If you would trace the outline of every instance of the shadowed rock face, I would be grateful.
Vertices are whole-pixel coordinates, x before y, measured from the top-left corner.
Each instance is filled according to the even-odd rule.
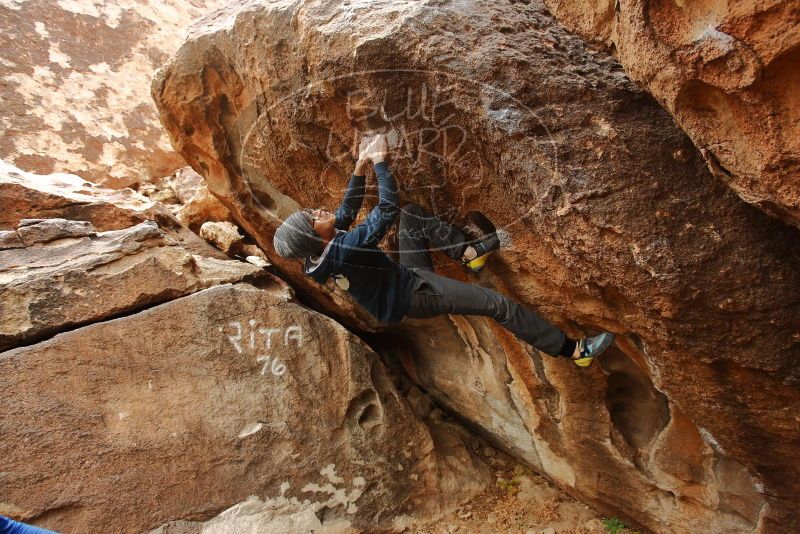
[[[89,180],[114,187],[122,187],[166,175],[184,165],[182,158],[174,152],[160,126],[152,103],[147,97],[147,88],[154,72],[180,46],[187,23],[225,3],[218,0],[137,0],[126,2],[97,3],[90,0],[8,0],[0,5],[0,94],[3,104],[0,114],[0,157],[27,171],[48,174],[57,171],[78,173]]]
[[[615,2],[611,0],[545,0],[545,4],[564,25],[589,39],[601,41],[611,47],[631,78],[642,83],[670,111],[700,149],[713,174],[731,186],[741,198],[794,226],[800,226],[800,42],[800,6],[796,2],[739,0],[705,0],[686,2],[670,0]]]
[[[334,321],[289,301],[288,287],[278,280],[260,289],[247,284],[217,286],[132,315],[67,332],[39,344],[0,353],[3,384],[0,454],[3,459],[1,511],[58,531],[139,533],[175,519],[206,519],[256,494],[277,517],[275,526],[285,525],[295,513],[306,526],[327,527],[329,532],[369,528],[388,529],[437,516],[480,492],[490,478],[487,467],[476,462],[457,437],[443,430],[446,442],[433,436],[402,399],[376,355],[365,344]],[[264,520],[264,531],[276,531]]]
[[[154,80],[153,95],[174,145],[265,251],[280,220],[300,206],[336,207],[353,163],[349,151],[361,133],[375,129],[390,132],[394,147],[392,167],[400,181],[403,200],[417,202],[457,224],[466,224],[469,212],[480,211],[511,237],[511,245],[493,258],[481,281],[526,303],[575,336],[605,328],[618,334],[619,343],[598,366],[583,372],[565,361],[550,359],[517,342],[493,322],[471,317],[406,322],[376,335],[375,346],[399,359],[415,381],[502,446],[606,513],[620,516],[658,532],[749,532],[794,526],[794,497],[800,489],[796,445],[800,435],[791,407],[800,403],[800,331],[800,234],[745,203],[709,173],[704,160],[663,109],[627,79],[617,63],[561,29],[540,3],[375,2],[344,6],[312,1],[264,4],[236,3],[195,25],[187,42]],[[276,258],[275,262],[319,306],[354,327],[376,329],[334,284],[319,289],[301,275],[299,265]],[[436,270],[452,276],[465,276],[437,254]]]

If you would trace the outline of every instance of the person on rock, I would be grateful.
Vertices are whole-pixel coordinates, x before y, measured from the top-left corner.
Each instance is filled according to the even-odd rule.
[[[489,316],[521,340],[550,355],[571,358],[578,366],[586,367],[613,342],[613,334],[607,332],[576,341],[527,308],[493,290],[434,274],[429,248],[435,247],[466,266],[471,272],[478,272],[484,267],[490,254],[501,246],[496,231],[470,243],[462,231],[428,213],[415,203],[399,208],[396,182],[387,164],[388,146],[384,135],[376,135],[362,139],[357,163],[341,205],[334,213],[319,209],[307,209],[293,213],[277,229],[273,242],[275,251],[284,258],[304,259],[306,274],[322,285],[331,277],[378,320],[389,323],[398,322],[404,318],[427,318],[445,314]],[[373,163],[378,182],[379,202],[362,223],[349,230],[361,207],[365,191],[365,168],[369,161]],[[399,214],[399,264],[377,246]]]

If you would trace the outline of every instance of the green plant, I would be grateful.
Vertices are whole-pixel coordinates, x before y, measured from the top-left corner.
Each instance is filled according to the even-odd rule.
[[[527,476],[532,479],[536,474],[529,468],[520,464],[518,464],[514,467],[513,474],[514,477],[521,476]]]
[[[508,480],[502,479],[498,479],[497,484],[500,488],[513,495],[520,491],[519,484],[520,486],[520,481],[516,479]]]
[[[609,534],[618,534],[625,529],[625,525],[619,519],[615,518],[606,518],[602,522],[606,530]]]

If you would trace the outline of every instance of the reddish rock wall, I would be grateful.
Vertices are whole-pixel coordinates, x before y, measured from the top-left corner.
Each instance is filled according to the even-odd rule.
[[[184,165],[182,158],[174,152],[160,125],[147,91],[153,73],[180,46],[189,22],[223,4],[220,0],[175,1],[171,0],[136,0],[129,2],[93,2],[89,0],[8,0],[0,3],[0,99],[3,103],[0,113],[0,157],[27,171],[46,174],[58,171],[77,173],[91,181],[114,187],[122,187],[166,175]]]
[[[372,2],[367,6],[308,1],[266,5],[237,2],[195,26],[188,41],[154,80],[153,94],[173,144],[266,251],[280,219],[300,206],[336,206],[353,163],[349,152],[359,134],[374,129],[393,132],[394,164],[404,199],[419,202],[459,224],[473,211],[481,211],[512,237],[512,245],[496,257],[480,282],[517,297],[575,335],[603,328],[617,332],[620,342],[599,365],[587,371],[535,353],[489,321],[458,318],[406,323],[376,336],[375,345],[402,361],[411,376],[444,404],[474,423],[498,444],[606,513],[619,515],[657,532],[783,532],[797,527],[793,501],[800,488],[796,446],[800,435],[791,407],[799,404],[800,233],[746,204],[709,173],[705,161],[657,103],[628,80],[617,63],[562,29],[538,2],[418,3]],[[350,325],[373,328],[333,285],[320,289],[301,276],[298,264],[275,261],[306,295]],[[451,264],[436,258],[439,272],[464,277]]]
[[[800,225],[800,4],[792,1],[708,0],[686,2],[675,0],[577,0],[544,0],[547,6],[565,26],[588,38],[609,45],[632,79],[643,84],[672,114],[700,149],[714,175],[730,185],[741,198],[795,226]]]

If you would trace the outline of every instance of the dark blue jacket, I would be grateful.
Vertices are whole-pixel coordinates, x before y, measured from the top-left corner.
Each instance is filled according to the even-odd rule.
[[[361,176],[352,176],[342,203],[336,212],[335,227],[338,233],[328,244],[318,259],[306,259],[305,273],[321,284],[332,277],[378,320],[385,322],[399,322],[407,312],[414,275],[404,266],[398,264],[377,246],[393,223],[399,212],[397,184],[386,163],[382,162],[374,165],[377,177],[379,202],[364,221],[351,230],[347,231],[361,207],[365,191],[365,178]]]

